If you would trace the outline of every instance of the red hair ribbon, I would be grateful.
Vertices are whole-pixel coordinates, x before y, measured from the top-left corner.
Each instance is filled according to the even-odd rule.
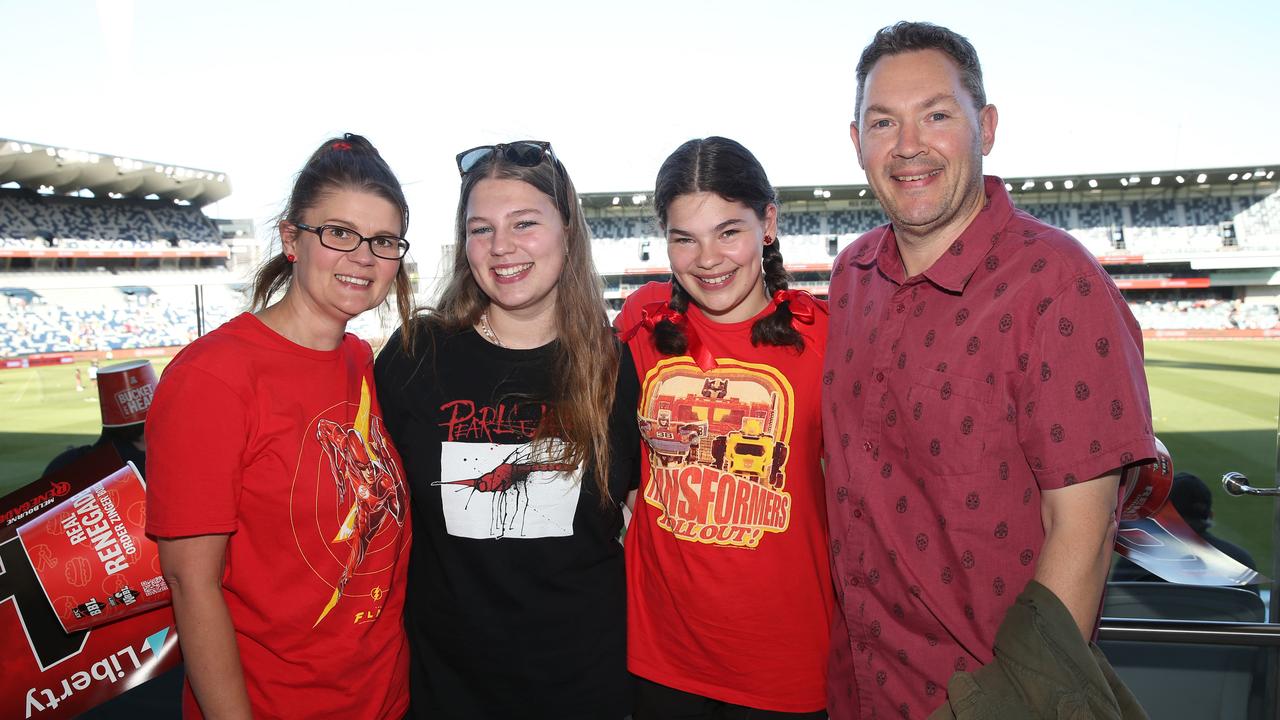
[[[788,290],[779,290],[774,293],[772,299],[776,303],[790,302],[789,306],[794,320],[807,324],[813,324],[817,311],[827,312],[826,307],[820,303],[807,291],[790,289]]]
[[[669,321],[683,329],[687,340],[687,353],[704,372],[719,366],[717,362],[709,350],[703,345],[699,336],[690,323],[686,322],[686,316],[670,307],[668,301],[657,301],[644,305],[641,309],[641,318],[629,328],[623,331],[619,337],[623,342],[627,342],[643,328],[652,332],[658,323],[664,320]]]
[[[352,147],[350,143],[345,141],[338,141],[331,144],[331,149],[335,151],[349,151]]]

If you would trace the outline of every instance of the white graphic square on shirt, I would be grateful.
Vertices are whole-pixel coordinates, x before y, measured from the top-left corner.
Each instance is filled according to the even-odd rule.
[[[581,467],[555,462],[563,443],[555,439],[521,444],[443,442],[441,452],[441,480],[437,484],[440,488],[446,531],[452,536],[476,539],[524,539],[571,536],[581,488]]]

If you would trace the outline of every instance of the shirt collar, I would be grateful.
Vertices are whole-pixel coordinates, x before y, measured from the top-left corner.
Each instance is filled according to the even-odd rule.
[[[945,290],[958,293],[962,291],[1010,219],[1013,209],[1010,197],[1001,178],[994,176],[984,176],[984,189],[986,201],[978,214],[948,249],[923,273],[924,277]],[[881,234],[852,259],[856,264],[868,266],[874,263],[889,280],[902,286],[907,279],[893,228],[890,224],[872,231]]]

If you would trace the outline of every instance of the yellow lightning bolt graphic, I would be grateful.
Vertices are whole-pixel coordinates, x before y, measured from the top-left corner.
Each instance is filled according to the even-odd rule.
[[[371,406],[370,394],[367,380],[362,378],[361,384],[360,401],[353,427],[360,436],[370,457],[375,458],[379,457],[369,441],[370,410]],[[347,541],[353,536],[359,501],[358,497],[353,497],[353,503],[337,534],[331,542],[335,543]],[[340,589],[335,588],[331,598],[313,625],[314,629],[337,604],[340,596]]]

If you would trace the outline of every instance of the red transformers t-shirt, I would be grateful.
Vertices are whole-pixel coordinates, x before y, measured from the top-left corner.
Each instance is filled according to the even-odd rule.
[[[819,416],[822,361],[827,329],[825,306],[813,314],[811,324],[795,322],[805,339],[806,351],[750,343],[751,324],[774,309],[772,302],[757,318],[727,325],[710,321],[692,304],[685,315],[716,367],[703,371],[690,356],[671,357],[660,354],[643,327],[628,340],[642,385],[638,415],[644,447],[639,495],[626,539],[628,590],[628,663],[634,674],[676,689],[740,705],[781,712],[810,712],[825,707],[825,677],[830,623],[836,611],[828,559]],[[623,330],[637,325],[646,304],[670,299],[670,284],[652,282],[629,297],[616,324]]]
[[[182,350],[165,371],[148,416],[148,533],[169,538],[228,532],[223,589],[236,634],[246,686],[255,717],[400,718],[407,709],[407,646],[401,622],[410,532],[407,491],[399,459],[384,429],[372,378],[372,356],[368,344],[349,333],[333,352],[300,347],[273,332],[251,314],[243,314]],[[187,717],[201,716],[188,686],[183,697]]]
[[[944,254],[925,272],[907,278],[891,225],[868,232],[839,254],[829,288],[833,308],[823,391],[832,558],[848,633],[833,645],[833,664],[844,668],[831,677],[831,717],[924,717],[943,703],[950,675],[991,662],[996,629],[1035,571],[1044,539],[1041,493],[1096,478],[1116,468],[1155,455],[1143,362],[1141,332],[1114,284],[1094,258],[1074,238],[1014,208],[1000,178],[985,179],[987,204]]]

